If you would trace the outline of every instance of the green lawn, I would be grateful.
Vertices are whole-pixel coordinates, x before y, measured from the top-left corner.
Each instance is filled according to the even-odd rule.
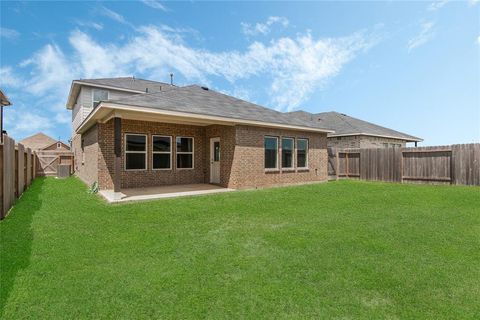
[[[0,223],[1,283],[1,313],[4,319],[31,318],[40,319],[117,318],[253,318],[430,319],[480,318],[480,187],[425,186],[347,181],[297,187],[227,193],[207,196],[114,205],[107,204],[96,195],[88,194],[85,186],[74,177],[66,180],[37,179],[5,220]]]

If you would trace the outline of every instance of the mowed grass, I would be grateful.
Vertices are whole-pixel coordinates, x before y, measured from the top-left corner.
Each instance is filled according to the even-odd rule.
[[[37,179],[1,224],[1,314],[4,319],[159,318],[251,318],[285,319],[290,318],[390,319],[472,319],[480,317],[480,187],[427,186],[348,181],[333,182],[317,185],[237,192],[206,196],[114,205],[107,204],[97,196],[86,193],[87,189],[76,177],[64,180]]]

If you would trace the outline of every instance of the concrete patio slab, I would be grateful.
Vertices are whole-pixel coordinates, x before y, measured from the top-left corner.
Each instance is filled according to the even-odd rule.
[[[210,194],[235,191],[236,190],[209,184],[188,184],[186,185],[177,185],[153,187],[141,188],[122,189],[121,192],[120,197],[111,190],[102,190],[98,192],[110,203],[147,200],[169,198]]]

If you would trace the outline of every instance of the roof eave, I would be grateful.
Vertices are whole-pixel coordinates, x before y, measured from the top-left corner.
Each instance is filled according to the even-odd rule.
[[[423,139],[415,137],[410,137],[410,138],[398,136],[384,135],[377,134],[363,133],[350,133],[346,134],[331,134],[327,137],[334,137],[353,136],[364,136],[381,137],[386,138],[403,140],[409,142],[420,142],[424,141]]]
[[[101,102],[89,115],[76,130],[77,133],[81,133],[89,129],[95,122],[91,121],[95,119],[95,115],[102,109],[120,110],[131,111],[142,113],[150,113],[168,116],[175,116],[192,119],[198,119],[216,121],[222,121],[229,123],[241,124],[286,129],[326,133],[332,133],[335,131],[327,129],[284,124],[251,120],[231,118],[219,116],[214,116],[201,114],[182,112],[151,108],[111,102]]]

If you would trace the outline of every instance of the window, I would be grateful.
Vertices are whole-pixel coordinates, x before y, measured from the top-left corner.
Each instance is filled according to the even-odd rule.
[[[214,141],[214,157],[213,161],[217,162],[220,161],[220,142],[218,141]]]
[[[189,137],[176,137],[176,151],[177,169],[193,169],[194,165],[193,153],[194,147],[194,143],[193,138]]]
[[[308,140],[306,139],[297,139],[297,168],[307,168],[308,166]]]
[[[142,134],[125,134],[125,170],[146,170],[147,148],[147,136]]]
[[[278,167],[278,138],[276,137],[266,137],[264,138],[265,160],[265,169],[277,169]]]
[[[293,159],[294,147],[294,139],[292,138],[282,138],[282,168],[289,168],[293,169],[294,165]]]
[[[171,136],[166,136],[152,135],[152,168],[160,170],[167,170],[171,169]]]
[[[93,106],[94,108],[97,107],[101,100],[102,101],[108,100],[109,96],[109,94],[107,90],[103,90],[95,89],[94,88],[92,96],[93,100]]]

